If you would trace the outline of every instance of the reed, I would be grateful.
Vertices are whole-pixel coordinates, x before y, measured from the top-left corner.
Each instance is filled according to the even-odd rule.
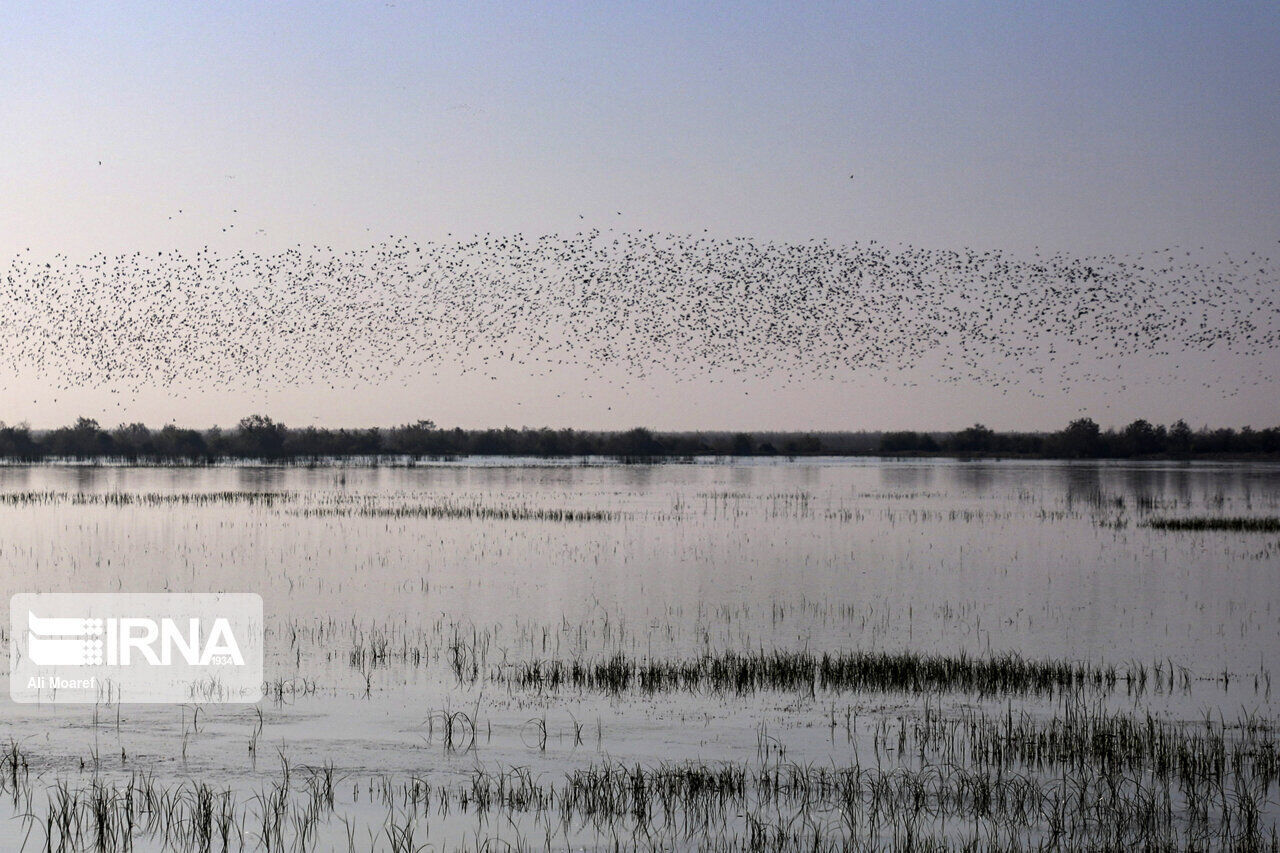
[[[727,651],[684,660],[641,659],[618,653],[601,660],[532,660],[495,671],[493,679],[529,689],[556,689],[595,690],[617,694],[633,689],[649,693],[680,690],[725,693],[746,693],[764,690],[905,692],[961,691],[981,696],[1047,694],[1084,689],[1107,693],[1122,685],[1146,688],[1145,670],[1118,671],[1114,666],[1068,661],[1030,660],[1012,653],[980,657],[923,654],[909,651],[889,652],[866,651],[817,653],[806,651]]]
[[[1142,526],[1160,530],[1179,531],[1213,531],[1260,532],[1269,533],[1280,532],[1280,517],[1231,517],[1198,516],[1194,517],[1151,517],[1142,522]]]

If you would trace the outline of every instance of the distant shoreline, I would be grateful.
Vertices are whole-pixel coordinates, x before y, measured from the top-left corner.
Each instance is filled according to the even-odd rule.
[[[246,462],[288,465],[318,465],[334,459],[373,465],[415,464],[464,458],[601,459],[624,462],[683,462],[721,458],[885,457],[909,459],[1115,459],[1168,461],[1280,459],[1280,426],[1263,429],[1204,428],[1193,430],[1181,420],[1168,427],[1137,420],[1120,430],[1102,430],[1091,419],[1079,419],[1057,432],[998,432],[979,424],[957,431],[830,432],[810,431],[655,431],[640,427],[624,431],[584,431],[569,429],[445,429],[427,421],[387,428],[349,429],[291,428],[256,414],[242,419],[236,428],[196,430],[169,425],[155,431],[138,422],[104,430],[96,421],[81,418],[73,425],[45,431],[0,424],[0,461],[15,463],[163,464],[212,465]]]
[[[614,455],[558,456],[537,456],[490,454],[462,454],[446,456],[333,456],[278,458],[226,457],[200,458],[48,457],[37,459],[0,457],[0,470],[27,467],[104,468],[187,468],[198,469],[231,468],[295,469],[472,467],[489,468],[658,466],[679,465],[702,466],[729,465],[745,462],[787,464],[820,463],[824,461],[861,460],[869,462],[1008,463],[1030,462],[1095,464],[1100,465],[1129,463],[1147,465],[1162,463],[1188,467],[1218,464],[1268,463],[1280,466],[1280,454],[1209,454],[1179,457],[1166,456],[1087,458],[993,454],[888,454],[866,453],[792,455],[722,455],[622,457]]]

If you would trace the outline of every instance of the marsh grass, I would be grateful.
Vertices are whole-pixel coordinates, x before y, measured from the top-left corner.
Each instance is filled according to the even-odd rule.
[[[1160,530],[1179,531],[1219,531],[1280,533],[1280,517],[1234,517],[1194,516],[1192,517],[1152,517],[1143,521],[1142,526]]]
[[[305,517],[353,517],[405,519],[473,519],[495,521],[545,521],[565,523],[615,521],[627,518],[626,514],[610,510],[553,508],[526,506],[492,506],[444,501],[438,503],[395,506],[325,507],[311,507],[293,510],[293,514]]]
[[[731,521],[735,532],[790,542],[791,521],[866,523],[881,529],[940,522],[999,537],[1021,525],[1113,521],[1118,533],[1099,542],[1157,540],[1118,532],[1144,522],[1194,531],[1198,519],[1150,518],[1151,513],[1272,512],[1276,504],[1152,499],[1085,490],[1078,507],[1044,506],[1039,492],[1007,512],[1000,501],[914,506],[914,499],[948,497],[931,492],[706,492],[676,498],[667,514],[613,492],[445,491],[347,492],[344,472],[341,491],[241,492],[0,492],[0,507],[151,507],[152,516],[235,503],[237,513],[313,532],[333,517],[406,520],[331,526],[409,531],[415,538],[393,587],[372,574],[338,575],[347,587],[323,589],[327,600],[353,594],[352,578],[403,605],[407,615],[296,617],[269,627],[268,640],[280,653],[264,687],[268,700],[238,720],[232,742],[250,781],[239,781],[233,751],[206,765],[220,722],[202,709],[154,734],[183,759],[181,777],[157,761],[163,781],[113,761],[114,749],[96,735],[76,774],[73,761],[10,741],[0,752],[0,807],[31,850],[372,850],[693,849],[706,850],[1276,850],[1280,753],[1263,657],[1253,671],[1208,676],[1172,665],[1025,658],[1019,655],[837,650],[901,642],[894,627],[918,621],[943,627],[942,639],[979,648],[986,603],[965,597],[815,598],[698,601],[697,612],[654,611],[642,621],[604,605],[544,622],[543,612],[476,626],[477,609],[450,606],[449,576],[429,561],[432,526],[411,519],[472,519],[481,522]],[[350,698],[356,710],[337,734],[355,744],[389,742],[404,749],[323,753],[366,769],[348,772],[269,760],[290,719]],[[706,725],[695,761],[676,738],[649,752],[677,716]],[[390,736],[375,715],[424,694],[395,692],[407,684],[434,690]],[[1218,709],[1240,696],[1252,674],[1254,710],[1223,720]],[[343,554],[296,570],[288,582],[322,580]],[[605,528],[570,531],[545,528],[528,536],[588,540]],[[574,712],[595,715],[595,752]],[[1262,538],[1257,560],[1274,560],[1273,538]],[[1205,680],[1223,688],[1210,697],[1191,696]],[[567,563],[596,554],[574,545]],[[747,723],[760,725],[753,758]],[[520,534],[513,526],[495,528],[499,540]],[[95,526],[112,509],[84,512]],[[1205,523],[1270,522],[1214,517]],[[770,640],[805,648],[769,649]]]
[[[0,492],[0,506],[14,507],[68,505],[77,506],[132,507],[243,505],[273,507],[284,504],[290,505],[290,514],[305,517],[356,517],[410,519],[470,519],[507,521],[596,522],[625,520],[630,514],[618,510],[585,508],[544,507],[521,503],[493,504],[451,499],[442,499],[427,503],[395,503],[387,506],[367,495],[318,496],[295,492],[238,491],[147,493],[120,491],[96,492],[20,491],[16,492]],[[322,505],[312,505],[318,499]]]
[[[151,492],[144,493],[119,491],[98,492],[22,491],[18,492],[0,492],[0,506],[42,506],[64,504],[76,506],[98,506],[121,507],[179,505],[190,506],[206,506],[224,504],[273,506],[278,503],[299,500],[299,494],[287,492],[223,491],[211,492],[179,492],[173,493]]]
[[[1084,689],[1108,693],[1123,685],[1132,691],[1173,684],[1175,676],[1162,670],[1158,679],[1150,677],[1146,668],[1135,666],[1121,672],[1113,666],[1070,661],[1030,660],[1012,653],[986,657],[931,655],[907,651],[893,652],[865,651],[822,653],[777,650],[753,652],[727,651],[684,660],[657,660],[631,657],[621,653],[599,660],[532,660],[494,671],[493,678],[527,689],[556,689],[595,690],[616,694],[632,690],[651,693],[680,690],[722,693],[748,693],[763,690],[796,690],[807,693],[857,691],[918,693],[956,691],[980,695],[1042,695]]]
[[[1053,716],[1047,718],[1009,704],[1003,714],[993,714],[967,707],[948,715],[926,698],[922,713],[878,718],[874,731],[874,746],[888,754],[929,756],[936,761],[973,767],[1008,768],[1036,772],[1090,769],[1131,775],[1149,773],[1160,779],[1175,778],[1185,790],[1244,781],[1269,787],[1280,782],[1280,744],[1273,723],[1256,715],[1243,715],[1230,722],[1207,715],[1200,721],[1168,720],[1145,711],[1108,710],[1077,695],[1066,698]]]
[[[514,850],[577,848],[747,850],[1208,850],[1274,851],[1280,849],[1273,820],[1267,816],[1273,784],[1241,770],[1215,776],[1211,764],[1188,775],[1154,773],[1086,762],[1040,772],[1015,772],[1001,765],[922,760],[915,767],[797,763],[766,756],[754,762],[673,762],[648,765],[607,762],[543,777],[526,767],[474,768],[462,781],[447,775],[439,782],[424,774],[354,780],[350,805],[364,801],[386,815],[380,824],[365,825],[368,843],[338,810],[349,803],[336,792],[343,779],[331,765],[295,769],[282,757],[279,773],[246,797],[193,779],[168,788],[139,773],[119,783],[94,777],[79,785],[63,780],[43,790],[25,782],[12,791],[29,849],[121,851],[154,846],[181,851],[357,849],[431,849]],[[429,834],[434,822],[472,820],[475,841],[446,845]]]

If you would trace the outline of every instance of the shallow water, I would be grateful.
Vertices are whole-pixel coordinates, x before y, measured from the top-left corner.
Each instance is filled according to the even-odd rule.
[[[398,467],[285,467],[156,468],[48,466],[0,468],[0,554],[7,592],[257,592],[265,599],[268,697],[258,707],[22,706],[6,701],[0,714],[0,739],[20,744],[40,785],[126,779],[137,770],[173,786],[190,779],[244,793],[280,773],[281,755],[297,767],[330,763],[341,780],[336,810],[375,833],[387,811],[359,792],[370,777],[466,779],[478,768],[526,767],[548,780],[601,762],[754,761],[772,744],[792,761],[838,764],[866,759],[882,721],[921,714],[922,696],[899,692],[762,690],[736,695],[705,691],[623,692],[531,689],[511,682],[516,665],[530,660],[597,661],[620,652],[638,660],[691,659],[718,652],[899,650],[980,657],[1000,653],[1180,672],[1179,688],[1134,695],[1123,686],[1099,701],[1177,721],[1248,714],[1275,721],[1269,674],[1280,665],[1280,533],[1164,531],[1141,526],[1151,516],[1280,516],[1280,466],[1263,464],[988,462],[815,459],[640,465],[479,459]],[[423,823],[417,838],[450,847],[476,843],[490,832],[456,813]],[[945,711],[1003,708],[1007,698],[948,694],[931,697]],[[1017,697],[1018,709],[1051,717],[1061,699]],[[346,829],[328,817],[324,848],[346,844]],[[0,825],[9,844],[28,832],[19,819]],[[444,723],[459,710],[457,738],[447,746]]]

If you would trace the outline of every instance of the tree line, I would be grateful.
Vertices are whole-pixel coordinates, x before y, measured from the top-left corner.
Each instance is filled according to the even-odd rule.
[[[980,454],[1058,458],[1109,458],[1184,457],[1198,455],[1263,455],[1280,453],[1280,426],[1259,430],[1246,426],[1241,429],[1205,427],[1195,431],[1182,419],[1169,426],[1155,425],[1144,419],[1137,419],[1121,429],[1102,430],[1091,418],[1081,418],[1073,421],[1060,431],[1045,433],[998,432],[980,424],[952,433],[892,432],[881,435],[879,451],[888,454]]]
[[[1182,419],[1167,427],[1139,419],[1118,430],[1103,430],[1089,418],[1078,419],[1056,433],[998,432],[980,424],[952,432],[659,432],[641,428],[615,432],[541,428],[468,430],[441,428],[429,420],[388,428],[347,429],[291,428],[260,414],[243,418],[235,428],[196,430],[169,425],[157,430],[136,422],[105,430],[94,419],[80,417],[73,425],[37,432],[24,425],[0,427],[0,458],[19,461],[109,458],[134,461],[213,462],[224,459],[307,460],[331,457],[397,455],[421,458],[470,455],[555,456],[601,455],[629,459],[677,458],[701,455],[976,455],[1057,458],[1121,458],[1280,454],[1280,426],[1266,429],[1190,428]]]

